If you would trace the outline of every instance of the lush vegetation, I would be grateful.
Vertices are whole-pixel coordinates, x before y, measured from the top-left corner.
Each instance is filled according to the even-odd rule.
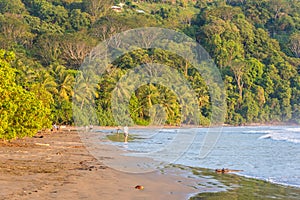
[[[189,1],[185,0],[171,1],[147,1],[71,0],[0,0],[0,50],[0,80],[0,138],[10,139],[31,134],[54,123],[61,124],[73,124],[72,103],[73,88],[76,75],[80,76],[78,69],[90,50],[100,42],[119,32],[140,27],[161,27],[173,29],[184,33],[198,41],[210,54],[221,71],[227,94],[227,108],[226,123],[234,125],[258,122],[283,122],[300,123],[300,3],[296,0],[215,0]],[[195,72],[192,65],[171,52],[163,52],[158,49],[141,49],[125,55],[112,63],[112,71],[106,73],[99,81],[96,92],[87,90],[86,95],[94,96],[100,125],[112,125],[116,123],[112,117],[110,105],[111,93],[120,78],[126,71],[144,63],[152,62],[164,64],[176,69],[185,76],[196,92],[201,112],[201,124],[208,125],[211,112],[210,96],[206,85],[199,73]],[[131,116],[136,124],[146,125],[150,123],[151,109],[156,104],[162,104],[167,114],[166,124],[178,125],[181,120],[181,106],[176,96],[170,89],[161,85],[149,84],[141,87],[132,94],[130,102]],[[119,13],[112,10],[110,6],[120,4],[122,7]],[[81,109],[89,98],[81,97],[82,105],[76,109]]]
[[[0,49],[0,95],[1,99],[0,106],[0,139],[11,139],[16,137],[20,137],[28,135],[33,135],[37,131],[46,126],[49,126],[50,120],[50,113],[51,113],[49,101],[41,98],[43,94],[39,95],[42,91],[36,85],[32,85],[26,89],[17,83],[16,76],[16,70],[10,66],[10,63],[14,61],[14,54]],[[49,95],[44,97],[49,98]]]

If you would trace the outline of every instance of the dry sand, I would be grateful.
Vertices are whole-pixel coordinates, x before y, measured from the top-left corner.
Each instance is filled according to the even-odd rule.
[[[188,194],[201,192],[193,187],[196,183],[194,179],[184,177],[177,174],[176,169],[169,169],[171,173],[166,173],[156,172],[136,174],[121,172],[105,166],[101,160],[95,158],[90,154],[82,143],[76,131],[59,131],[51,133],[41,133],[36,136],[42,136],[42,138],[28,138],[7,143],[0,142],[0,199],[98,199],[105,200],[116,199],[129,200],[142,199],[153,199],[157,200],[164,199],[188,199]],[[135,189],[135,185],[143,185],[145,190],[139,190]],[[110,158],[102,157],[103,160]]]

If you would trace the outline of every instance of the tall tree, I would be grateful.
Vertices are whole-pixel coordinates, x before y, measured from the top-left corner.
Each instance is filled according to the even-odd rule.
[[[290,39],[289,46],[292,52],[294,53],[295,57],[300,58],[300,33],[294,33],[294,34],[290,36]]]
[[[93,18],[95,20],[106,14],[109,8],[113,5],[113,1],[111,0],[87,0],[83,3],[85,3],[86,10]]]

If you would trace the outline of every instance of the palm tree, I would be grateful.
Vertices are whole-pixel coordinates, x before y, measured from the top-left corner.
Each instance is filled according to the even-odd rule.
[[[149,84],[141,86],[141,87],[137,89],[135,93],[138,100],[137,105],[135,105],[135,109],[132,112],[137,114],[141,119],[145,120],[151,117],[151,108],[153,111],[153,105],[158,104],[159,92],[157,89],[157,87],[151,83],[149,83]]]
[[[78,103],[80,103],[80,110],[82,110],[85,103],[91,102],[89,103],[94,103],[95,98],[98,98],[98,90],[100,86],[99,85],[99,80],[93,72],[85,73],[80,72],[77,77],[76,84],[75,93],[73,97],[74,100]]]
[[[55,81],[54,77],[49,74],[50,73],[44,70],[42,70],[37,73],[37,77],[39,86],[44,88],[49,92],[53,94],[57,94],[58,92],[57,87],[57,83]]]
[[[139,93],[138,95],[141,100],[142,104],[145,107],[143,108],[148,108],[148,109],[152,107],[153,105],[157,103],[157,98],[159,97],[159,93],[156,86],[151,83],[148,84],[144,86],[139,89]]]
[[[35,82],[30,85],[30,90],[35,93],[40,100],[46,105],[50,107],[54,102],[53,96],[57,94],[57,85],[53,77],[45,70],[40,70],[35,73]]]
[[[179,107],[176,96],[175,95],[171,90],[165,87],[159,87],[160,92],[159,99],[159,103],[164,107],[167,114],[168,120],[169,118],[169,122],[173,123],[177,123],[176,117],[177,113],[178,115]]]
[[[52,72],[51,70],[52,75],[55,79],[55,81],[57,85],[57,89],[59,98],[69,101],[69,99],[73,94],[74,75],[74,74],[73,70],[66,70],[66,68],[65,67],[61,65],[56,65],[58,66],[52,66]]]

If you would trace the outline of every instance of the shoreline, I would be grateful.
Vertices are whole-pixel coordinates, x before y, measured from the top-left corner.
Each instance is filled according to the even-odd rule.
[[[229,174],[234,174],[240,177],[242,177],[248,179],[254,179],[258,181],[264,181],[268,183],[276,185],[280,187],[291,187],[296,189],[300,189],[300,185],[295,185],[287,183],[275,182],[271,180],[258,177],[244,175],[244,174],[235,173],[231,173]],[[210,170],[214,171],[216,169],[203,168],[206,170]],[[142,128],[140,127],[133,127],[133,129],[138,128],[136,129]],[[150,127],[141,127],[143,128],[148,128]],[[175,127],[170,127],[173,128]],[[268,126],[267,124],[266,126]],[[156,128],[155,126],[154,128]],[[186,167],[188,167],[187,165]]]
[[[170,125],[156,126],[145,126],[139,125],[129,126],[130,129],[137,129],[158,128],[170,129],[187,128],[204,128],[223,127],[248,127],[263,126],[261,127],[269,126],[273,127],[274,126],[300,126],[300,124],[292,123],[252,123],[248,124],[238,125],[225,124],[213,126],[199,126],[189,125],[175,126]],[[94,128],[96,128],[106,130],[117,130],[118,128],[120,129],[123,127],[121,126],[94,126]],[[70,126],[71,128],[75,128],[80,129],[79,127]],[[84,129],[84,127],[80,128],[83,129]]]
[[[159,199],[188,199],[195,200],[203,198],[212,199],[216,197],[229,200],[236,195],[246,195],[245,192],[253,191],[254,194],[292,197],[289,199],[295,199],[293,193],[300,197],[300,188],[296,188],[289,186],[285,186],[257,179],[242,176],[234,174],[216,174],[213,169],[195,168],[170,164],[161,169],[146,173],[127,173],[113,169],[104,164],[106,161],[111,159],[108,154],[96,159],[86,147],[80,137],[78,131],[74,129],[70,130],[40,133],[34,138],[26,138],[6,143],[0,141],[0,171],[1,175],[0,182],[0,199],[48,199],[52,198],[75,199],[81,198],[96,199],[113,199],[121,197],[126,200],[137,198],[150,199],[155,195]],[[134,188],[137,184],[145,187],[145,190],[138,190]],[[107,131],[115,128],[110,127]],[[262,192],[266,189],[267,193]],[[134,157],[135,160],[140,158]],[[259,185],[259,188],[254,185]]]
[[[300,186],[298,185],[287,184],[274,182],[261,178],[257,177],[253,177],[237,173],[238,172],[232,172],[234,173],[229,173],[229,174],[237,176],[243,178],[252,180],[253,179],[259,181],[266,182],[275,186],[282,187],[286,187],[298,189],[300,190]],[[205,168],[200,168],[204,170],[204,171],[208,170],[211,171],[215,171],[215,169]],[[134,126],[136,127],[132,127],[132,129],[149,128],[149,127],[139,127]],[[188,168],[193,168],[195,167],[183,166],[181,167]],[[150,128],[158,128],[154,126],[153,126]],[[169,127],[163,127],[165,128],[169,128]],[[171,127],[170,128],[174,128],[175,127]],[[216,192],[218,191],[213,191]],[[110,128],[112,128],[111,126]],[[180,166],[179,168],[181,168]]]
[[[238,195],[239,199],[264,199],[262,200],[269,199],[278,199],[283,200],[287,199],[298,200],[300,195],[300,188],[292,186],[287,186],[280,184],[274,183],[264,180],[242,176],[234,173],[222,174],[218,174],[214,173],[211,169],[199,168],[204,176],[208,175],[213,177],[218,180],[223,184],[230,187],[227,191],[223,191],[214,193],[210,193],[204,192],[205,193],[200,193],[191,198],[190,200],[207,199],[215,199],[230,200],[235,199]]]
[[[0,172],[1,176],[0,181],[0,199],[50,199],[54,198],[69,199],[78,199],[82,198],[95,199],[117,199],[121,197],[125,200],[138,199],[150,199],[155,196],[159,199],[187,199],[190,194],[195,194],[199,192],[192,186],[195,184],[194,178],[181,176],[179,170],[175,168],[159,170],[147,173],[127,173],[113,169],[103,164],[104,160],[111,160],[108,156],[96,159],[90,153],[83,144],[77,132],[73,130],[71,131],[58,131],[50,133],[43,132],[38,134],[36,138],[25,138],[6,143],[0,141]],[[135,189],[135,185],[143,185],[145,189],[141,190]]]
[[[296,190],[298,192],[300,192],[300,186],[296,185],[286,184],[273,182],[265,179],[256,177],[252,177],[241,174],[234,172],[233,173],[229,173],[229,175],[236,176],[240,178],[240,179],[251,180],[255,180],[255,181],[264,183],[269,184],[276,188],[277,187],[282,189],[283,188],[292,188]],[[211,171],[214,175],[215,169],[203,168],[202,168],[198,168],[204,171]],[[178,165],[179,167],[176,168],[189,168],[189,169],[185,171],[187,171],[194,168],[195,167],[193,167]],[[216,190],[212,192],[216,193],[221,192],[223,191],[218,191],[219,187],[214,189]],[[190,197],[196,196],[199,194],[190,194]],[[142,128],[140,127],[135,127],[132,129],[137,128],[137,129]],[[143,128],[147,128],[149,127],[141,127]],[[169,164],[172,165],[174,164]],[[108,135],[110,135],[109,133]],[[217,178],[216,180],[218,180]],[[300,193],[299,194],[300,196]]]

